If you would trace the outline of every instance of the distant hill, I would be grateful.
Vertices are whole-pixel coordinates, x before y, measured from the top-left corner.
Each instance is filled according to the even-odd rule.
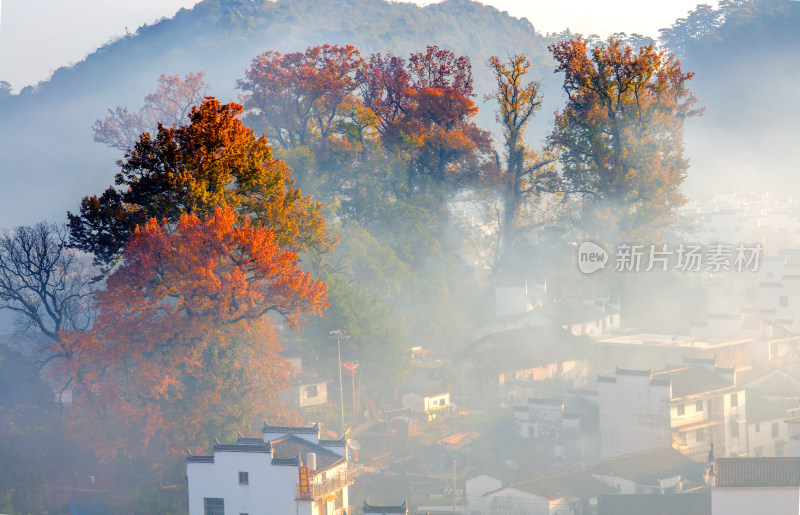
[[[534,30],[536,20],[519,19],[482,4],[466,0],[449,0],[422,8],[415,5],[374,0],[282,0],[273,3],[244,0],[205,0],[198,5],[108,44],[72,67],[58,69],[49,80],[0,102],[0,228],[42,220],[63,221],[67,210],[76,210],[83,195],[98,193],[112,182],[120,152],[92,142],[92,124],[111,107],[122,106],[138,109],[161,73],[185,75],[188,71],[204,71],[212,93],[223,101],[236,100],[235,80],[243,76],[253,57],[267,50],[295,51],[323,43],[356,45],[364,55],[387,51],[404,56],[431,43],[471,57],[475,75],[480,124],[493,129],[495,105],[482,99],[493,83],[485,64],[490,55],[527,54],[534,63],[536,77],[542,81],[545,104],[533,123],[532,138],[537,141],[549,131],[553,113],[564,101],[547,49],[548,40]],[[712,10],[676,22],[670,45],[682,55],[683,70],[697,72],[689,86],[707,110],[705,116],[687,123],[687,154],[692,162],[685,190],[690,197],[720,190],[765,188],[782,194],[800,191],[798,128],[800,116],[800,3],[789,0],[736,0],[728,3],[727,14]]]
[[[472,57],[482,125],[493,124],[493,103],[483,103],[483,95],[491,86],[491,78],[485,64],[490,56],[524,52],[535,62],[537,75],[548,84],[547,105],[539,119],[540,133],[544,133],[561,98],[546,49],[547,43],[528,20],[514,18],[505,13],[469,0],[451,0],[422,8],[413,4],[391,3],[380,0],[284,0],[259,4],[245,0],[205,0],[190,10],[183,9],[171,19],[166,19],[104,46],[72,67],[58,69],[50,79],[0,104],[0,227],[33,223],[41,219],[63,221],[66,210],[76,210],[83,195],[98,193],[112,182],[121,153],[93,142],[91,128],[94,121],[105,116],[107,108],[119,105],[139,109],[145,95],[154,90],[160,73],[172,75],[203,70],[212,89],[209,93],[225,101],[236,100],[235,80],[241,78],[255,56],[267,50],[295,51],[323,43],[355,45],[365,55],[387,51],[403,56],[432,43]]]

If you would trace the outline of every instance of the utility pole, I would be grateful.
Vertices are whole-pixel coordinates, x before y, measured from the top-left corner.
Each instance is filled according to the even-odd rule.
[[[337,341],[338,357],[338,369],[340,393],[340,412],[341,416],[340,420],[342,433],[344,433],[344,429],[345,421],[344,417],[343,394],[342,366],[341,357],[341,340],[350,338],[342,329],[337,329],[330,332],[331,338],[335,337]]]

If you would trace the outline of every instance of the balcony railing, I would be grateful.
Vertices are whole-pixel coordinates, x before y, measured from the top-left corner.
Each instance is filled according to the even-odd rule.
[[[316,482],[309,485],[309,490],[307,493],[301,492],[299,483],[296,486],[296,498],[306,500],[315,500],[332,493],[352,484],[353,484],[355,477],[361,473],[361,467],[353,464],[348,464],[346,468],[342,470],[337,474],[327,477],[325,480]]]

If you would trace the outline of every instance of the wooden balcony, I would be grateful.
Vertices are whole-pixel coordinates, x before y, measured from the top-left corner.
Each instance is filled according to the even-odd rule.
[[[296,486],[296,499],[301,500],[317,500],[329,496],[354,483],[354,479],[361,473],[361,466],[349,463],[347,467],[339,473],[328,477],[323,481],[318,481],[309,485],[309,489],[308,493],[301,493],[299,482]]]

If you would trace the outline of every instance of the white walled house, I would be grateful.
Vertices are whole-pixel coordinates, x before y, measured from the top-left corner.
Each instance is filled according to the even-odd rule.
[[[410,409],[412,416],[420,417],[425,416],[427,420],[432,420],[436,418],[438,414],[446,414],[450,408],[450,394],[447,388],[440,386],[432,386],[415,390],[406,394],[402,398],[403,408]]]
[[[281,427],[264,424],[263,438],[247,438],[240,436],[233,445],[215,442],[212,455],[202,456],[188,455],[186,459],[190,515],[219,515],[230,514],[265,515],[282,513],[300,515],[325,515],[337,513],[343,508],[350,512],[348,486],[352,483],[357,470],[348,460],[347,440],[324,440],[319,438],[319,426],[305,427]]]
[[[614,377],[598,377],[598,388],[601,452],[603,458],[663,447],[672,446],[695,460],[704,460],[713,445],[719,456],[742,456],[747,454],[747,433],[746,400],[743,388],[736,385],[733,370],[714,367],[711,360],[694,360],[690,363],[660,371],[618,369]]]
[[[713,515],[771,514],[800,514],[800,458],[720,458],[714,463],[714,482],[711,495]]]
[[[652,380],[650,371],[618,369],[614,377],[601,376],[597,378],[601,456],[605,458],[670,446],[672,442],[670,427],[670,384],[664,381]]]
[[[298,408],[304,408],[324,405],[328,403],[327,388],[327,382],[317,377],[304,375],[300,375],[290,380],[289,388],[289,392],[292,404]]]

